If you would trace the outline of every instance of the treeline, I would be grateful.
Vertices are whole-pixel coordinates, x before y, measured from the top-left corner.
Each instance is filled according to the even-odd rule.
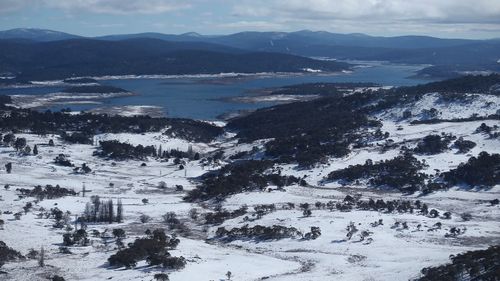
[[[435,191],[449,188],[459,184],[466,184],[470,187],[490,187],[500,184],[500,154],[489,154],[483,151],[476,157],[472,157],[465,163],[460,164],[457,168],[432,176],[427,175],[419,171],[425,167],[425,165],[408,152],[389,160],[384,160],[374,163],[369,159],[363,164],[353,165],[346,168],[331,172],[326,178],[327,181],[339,180],[343,184],[359,184],[361,180],[365,180],[371,187],[390,187],[405,192],[412,192],[421,191],[425,194]]]
[[[217,171],[204,174],[201,178],[201,183],[195,189],[191,190],[185,198],[185,200],[190,201],[205,200],[215,198],[221,199],[233,194],[239,193],[245,191],[262,189],[269,185],[275,185],[279,187],[300,183],[305,184],[303,180],[293,176],[282,176],[278,173],[269,171],[274,165],[272,161],[245,160],[232,163],[225,166]]]
[[[428,267],[421,270],[422,276],[416,280],[423,281],[450,281],[473,280],[495,281],[500,280],[500,245],[496,245],[484,250],[471,251],[451,256],[450,255],[451,263],[434,267]]]
[[[216,232],[216,237],[225,239],[230,241],[240,239],[270,240],[275,240],[287,238],[291,238],[302,237],[302,233],[298,229],[294,227],[287,227],[278,225],[268,226],[264,226],[258,225],[251,227],[245,225],[240,228],[233,228],[228,230],[224,227],[219,227]]]
[[[40,185],[36,185],[33,189],[19,188],[16,190],[25,196],[35,197],[40,200],[47,199],[51,199],[58,198],[66,196],[75,196],[76,194],[75,190],[63,188],[58,185],[54,186],[50,185],[43,187]]]
[[[355,83],[347,82],[343,83],[341,82],[339,83],[308,83],[286,86],[276,89],[271,92],[271,95],[315,95],[324,96],[341,95],[354,89],[360,87],[375,87],[380,85],[373,83],[361,83],[363,82]]]
[[[426,175],[419,171],[425,167],[425,164],[419,161],[412,154],[408,152],[394,158],[374,163],[369,159],[363,164],[353,165],[346,168],[334,171],[327,176],[327,180],[340,180],[347,185],[359,180],[367,180],[369,185],[373,187],[388,187],[397,189],[403,192],[414,192],[421,189],[425,184]]]
[[[123,143],[116,140],[112,140],[110,141],[99,141],[100,149],[94,154],[103,157],[108,157],[112,159],[124,160],[127,159],[144,159],[148,157],[157,157],[157,149],[153,146],[147,146],[139,145],[135,146],[127,143]]]
[[[462,163],[455,169],[449,171],[442,174],[442,178],[451,185],[455,185],[463,183],[473,187],[480,187],[484,186],[488,187],[492,187],[500,183],[500,154],[490,154],[483,151],[476,157],[471,157],[466,163]]]
[[[241,141],[248,142],[260,139],[273,139],[266,144],[266,154],[282,162],[296,162],[303,166],[309,166],[321,161],[330,156],[340,157],[349,153],[349,145],[359,137],[356,133],[361,127],[378,127],[381,123],[369,119],[365,113],[360,112],[359,108],[371,99],[370,95],[358,93],[346,97],[336,96],[305,102],[300,102],[276,106],[258,110],[251,114],[230,120],[227,128],[239,131],[237,136]]]
[[[166,134],[193,141],[207,142],[213,139],[222,133],[223,129],[205,122],[186,119],[152,118],[148,116],[137,116],[129,117],[114,115],[83,113],[79,114],[69,114],[62,112],[53,112],[49,110],[44,112],[40,112],[27,109],[22,109],[8,108],[2,114],[4,115],[0,119],[0,127],[5,131],[30,131],[34,133],[42,135],[51,134],[61,134],[65,140],[72,142],[89,143],[94,135],[102,133],[121,133],[125,132],[132,133],[158,132],[168,127]],[[64,134],[67,132],[74,132],[70,134]]]
[[[100,147],[98,151],[94,152],[94,155],[118,160],[133,159],[138,159],[143,160],[149,157],[156,157],[166,159],[175,158],[174,163],[179,164],[181,158],[186,158],[194,160],[200,160],[200,153],[194,152],[191,145],[186,152],[175,149],[167,150],[162,149],[161,145],[157,148],[151,145],[149,146],[144,146],[140,144],[136,146],[127,143],[123,143],[116,140],[111,140],[109,141],[99,141]]]
[[[105,223],[122,222],[123,220],[123,205],[120,199],[117,200],[116,207],[116,212],[115,212],[113,200],[112,199],[106,200],[101,200],[99,196],[91,196],[90,201],[86,205],[83,215],[79,219],[80,221],[87,222],[107,222]]]

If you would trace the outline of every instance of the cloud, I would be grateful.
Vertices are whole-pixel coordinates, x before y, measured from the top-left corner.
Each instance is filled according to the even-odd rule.
[[[27,0],[0,0],[0,13],[7,13],[16,11],[21,9],[29,4],[39,1]]]
[[[174,0],[0,0],[0,12],[11,12],[35,5],[42,7],[55,8],[70,12],[80,12],[84,11],[93,13],[112,14],[156,14],[189,8],[191,7],[190,1]]]
[[[69,1],[65,0],[43,0],[49,6],[69,11],[82,11],[82,10],[95,13],[112,14],[133,14],[137,13],[142,14],[157,14],[176,10],[189,8],[191,5],[185,1],[179,0],[140,0],[142,1],[134,0],[73,0]]]
[[[420,34],[428,34],[448,36],[469,36],[497,37],[500,26],[500,0],[420,0],[416,1],[402,0],[235,0],[0,0],[0,14],[16,13],[16,16],[24,11],[40,11],[41,18],[51,12],[69,17],[84,18],[89,14],[122,15],[137,15],[137,20],[142,18],[142,22],[146,22],[149,15],[160,14],[189,9],[190,15],[186,12],[180,16],[176,13],[175,24],[169,19],[154,19],[166,30],[195,30],[209,33],[248,30],[277,30],[288,31],[304,29],[324,30],[344,33],[358,32],[381,35]],[[139,29],[142,23],[132,20],[124,24]]]
[[[342,32],[362,32],[382,34],[425,33],[461,33],[476,30],[494,30],[500,26],[500,0],[421,0],[417,1],[399,0],[265,0],[239,0],[232,8],[232,15],[240,19],[266,21],[269,25],[276,24],[287,27],[287,30],[300,29],[304,28]],[[488,25],[487,29],[479,27]]]
[[[284,28],[283,24],[265,21],[237,21],[235,22],[230,22],[217,24],[216,27],[225,29],[244,30],[250,29],[251,30],[266,30],[264,31],[273,30],[279,30]]]
[[[484,0],[421,0],[417,1],[397,0],[337,0],[333,1],[327,0],[243,0],[233,6],[233,14],[238,16],[261,17],[272,17],[285,19],[324,20],[360,20],[366,22],[406,22],[410,21],[427,22],[466,23],[495,22],[500,23],[500,1]]]

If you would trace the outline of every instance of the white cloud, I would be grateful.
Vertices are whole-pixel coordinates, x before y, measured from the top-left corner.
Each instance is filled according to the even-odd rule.
[[[381,35],[420,34],[429,34],[450,37],[458,36],[477,37],[500,37],[500,0],[236,0],[65,0],[0,0],[0,13],[19,12],[24,8],[33,10],[38,8],[53,9],[67,16],[78,17],[82,12],[102,14],[129,15],[145,15],[166,13],[190,8],[191,15],[185,14],[174,24],[187,25],[176,29],[201,31],[210,33],[249,30],[278,30],[289,31],[303,29],[324,30],[343,33],[358,32]],[[173,29],[174,23],[164,20],[162,29]]]
[[[216,27],[226,29],[233,30],[261,30],[265,31],[274,30],[279,30],[285,28],[282,24],[278,23],[271,22],[265,21],[237,21],[235,22],[221,23],[216,25]]]
[[[59,8],[70,11],[82,11],[82,10],[96,13],[113,14],[132,14],[136,13],[145,14],[154,14],[168,12],[181,9],[189,8],[190,4],[185,1],[179,0],[103,0],[42,0],[49,6]]]
[[[11,12],[35,5],[52,8],[57,8],[71,12],[81,12],[83,11],[95,13],[112,14],[157,14],[176,10],[185,9],[191,7],[190,1],[176,0],[0,0],[0,12]]]
[[[334,19],[373,21],[415,21],[470,22],[496,21],[500,23],[500,1],[496,0],[421,0],[417,1],[399,0],[284,0],[243,0],[234,6],[234,14],[242,16],[260,16],[265,17],[272,16],[280,18],[313,19],[317,20]]]
[[[16,11],[24,7],[29,4],[32,4],[39,1],[27,0],[0,0],[0,13],[6,13]]]
[[[288,30],[308,29],[325,30],[343,33],[350,32],[359,32],[382,35],[421,34],[430,34],[447,37],[499,37],[500,34],[494,32],[500,28],[500,0],[348,0],[240,0],[232,6],[232,14],[239,19],[251,21],[253,20],[266,21],[269,25],[276,24],[283,26]]]

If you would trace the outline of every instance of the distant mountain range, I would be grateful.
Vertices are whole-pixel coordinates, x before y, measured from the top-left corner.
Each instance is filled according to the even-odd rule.
[[[26,28],[18,28],[2,31],[0,31],[0,39],[20,39],[38,41],[52,41],[72,39],[78,38],[82,38],[82,36],[74,35],[58,31],[48,30],[44,29]]]
[[[241,32],[236,34],[207,36],[192,32],[178,35],[155,33],[145,33],[103,36],[88,38],[56,31],[37,29],[13,29],[0,32],[0,44],[25,44],[18,48],[24,49],[32,47],[43,49],[51,43],[60,48],[68,47],[83,48],[73,50],[75,55],[83,52],[89,55],[109,46],[120,54],[135,57],[139,55],[119,48],[128,44],[135,50],[144,52],[140,56],[151,57],[173,51],[198,51],[199,59],[207,59],[221,53],[234,58],[246,53],[259,53],[268,52],[292,55],[296,59],[303,57],[325,57],[346,60],[379,60],[397,63],[430,64],[434,66],[421,71],[422,75],[442,76],[444,77],[455,76],[464,71],[500,71],[500,39],[484,40],[446,39],[424,36],[379,37],[362,34],[340,34],[321,31],[273,32]],[[0,55],[0,72],[5,71],[5,55]],[[209,71],[206,65],[197,65],[202,70]],[[200,51],[208,51],[214,53],[201,55]],[[325,70],[324,63],[315,62],[316,67],[322,65]],[[291,67],[288,71],[296,71],[297,67]],[[231,69],[225,65],[224,70]],[[58,41],[71,40],[64,43]],[[268,67],[258,69],[273,69]],[[283,66],[278,69],[288,69]],[[283,56],[275,56],[283,59]]]

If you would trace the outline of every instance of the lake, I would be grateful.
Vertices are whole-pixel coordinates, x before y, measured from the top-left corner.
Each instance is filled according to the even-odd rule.
[[[73,110],[86,110],[98,107],[134,105],[161,106],[168,117],[178,117],[209,120],[215,120],[222,114],[243,110],[251,110],[275,104],[270,102],[262,103],[245,103],[230,101],[226,99],[233,97],[241,96],[252,90],[303,83],[324,82],[371,82],[386,86],[407,86],[429,82],[429,80],[408,78],[423,67],[421,66],[400,65],[377,63],[372,63],[367,67],[356,68],[352,73],[342,73],[331,75],[312,74],[288,76],[273,76],[232,79],[171,78],[165,79],[142,79],[100,80],[102,84],[109,85],[122,88],[137,94],[136,96],[116,98],[101,100],[102,104],[86,104],[51,107],[54,111],[68,106]],[[32,95],[43,94],[60,91],[62,87],[37,87],[35,88],[13,89],[0,89],[0,94],[21,94]]]

